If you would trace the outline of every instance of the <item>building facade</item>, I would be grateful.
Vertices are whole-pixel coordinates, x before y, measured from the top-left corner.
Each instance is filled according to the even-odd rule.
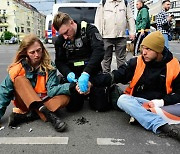
[[[21,41],[25,34],[32,33],[36,34],[39,38],[43,38],[45,34],[44,35],[45,29],[45,18],[46,16],[37,11],[38,10],[31,5],[27,3],[22,0],[0,0],[0,37],[4,31],[9,31],[16,35]]]

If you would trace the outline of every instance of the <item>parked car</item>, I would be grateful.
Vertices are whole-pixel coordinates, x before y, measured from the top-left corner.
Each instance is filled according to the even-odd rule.
[[[13,36],[9,41],[9,44],[13,44],[18,43],[18,39],[17,38]]]

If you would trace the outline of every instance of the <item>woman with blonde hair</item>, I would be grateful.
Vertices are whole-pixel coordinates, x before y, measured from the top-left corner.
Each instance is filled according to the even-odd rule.
[[[40,117],[42,120],[51,122],[56,131],[61,132],[65,130],[67,124],[60,119],[54,112],[60,108],[65,107],[69,102],[69,98],[70,92],[69,88],[72,87],[69,83],[61,85],[60,86],[59,81],[56,75],[56,69],[50,58],[50,56],[43,44],[35,34],[30,34],[25,36],[20,45],[13,62],[8,68],[8,74],[0,86],[0,119],[4,114],[7,107],[13,100],[14,106],[13,111],[9,118],[9,123],[7,124],[11,127],[15,127],[21,123],[25,122],[32,121]]]

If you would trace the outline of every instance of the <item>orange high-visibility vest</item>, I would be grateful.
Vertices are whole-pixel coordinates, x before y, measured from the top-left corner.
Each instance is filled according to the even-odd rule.
[[[38,75],[37,76],[37,81],[34,89],[38,95],[39,93],[40,97],[41,95],[45,95],[47,94],[47,90],[45,86],[48,78],[48,74],[46,72],[46,76]],[[11,68],[10,67],[9,74],[12,81],[13,83],[15,79],[17,76],[25,76],[26,73],[24,68],[23,67],[21,63],[18,63],[18,64],[14,66]]]
[[[179,61],[175,58],[174,57],[171,61],[166,64],[167,71],[166,72],[166,90],[167,94],[170,94],[172,92],[172,88],[171,84],[174,79],[176,78],[180,71],[180,68]],[[136,84],[142,75],[144,71],[145,67],[145,64],[143,60],[141,55],[137,57],[137,63],[133,78],[132,79],[132,80],[129,85],[125,90],[125,94],[129,94],[132,95],[133,93],[134,88]]]

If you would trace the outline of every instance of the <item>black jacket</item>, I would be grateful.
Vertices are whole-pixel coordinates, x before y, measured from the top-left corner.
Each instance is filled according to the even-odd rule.
[[[180,74],[173,80],[172,85],[172,93],[167,95],[166,90],[166,65],[173,57],[172,53],[166,48],[165,48],[163,52],[163,61],[159,62],[154,61],[146,63],[146,66],[142,75],[138,82],[136,84],[133,92],[133,96],[144,98],[149,100],[156,99],[163,99],[165,103],[165,105],[170,105],[178,103],[180,103]],[[137,62],[137,57],[131,59],[126,63],[120,66],[118,70],[114,70],[112,73],[114,77],[114,82],[117,83],[127,84],[131,81],[134,75],[135,70]],[[102,75],[91,82],[97,86],[105,85],[110,85],[111,83],[111,79],[110,75],[105,74],[107,75]]]
[[[86,33],[87,38],[85,42],[83,40],[83,47],[85,46],[87,54],[82,54],[85,52],[81,52],[81,48],[77,49],[80,50],[74,54],[75,55],[69,56],[67,55],[67,51],[65,47],[64,46],[64,42],[65,44],[67,40],[64,39],[63,36],[59,35],[58,38],[58,39],[55,44],[55,52],[56,50],[55,59],[55,63],[57,68],[63,76],[65,76],[72,71],[76,74],[77,78],[83,71],[87,72],[91,76],[97,75],[96,74],[102,70],[101,65],[101,61],[103,60],[104,54],[104,46],[102,38],[99,33],[99,32],[95,26],[90,24],[87,24]],[[76,67],[72,66],[72,64],[68,63],[72,60],[81,60],[82,58],[85,59],[87,59],[87,64],[81,67]],[[81,24],[79,23],[77,23],[77,30],[76,34],[75,39],[80,37],[81,33]],[[79,52],[80,54],[77,53]]]

